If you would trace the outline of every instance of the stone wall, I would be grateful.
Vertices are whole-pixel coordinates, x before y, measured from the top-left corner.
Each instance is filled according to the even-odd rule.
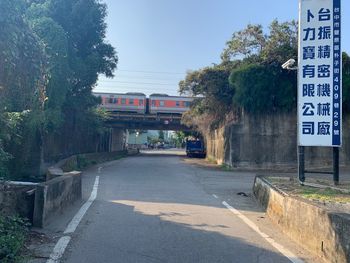
[[[207,149],[207,157],[214,159],[220,164],[224,163],[233,167],[268,168],[285,167],[296,168],[297,162],[297,120],[296,113],[279,113],[281,114],[259,115],[251,116],[247,114],[243,114],[239,123],[230,124],[213,131],[205,133]],[[306,167],[325,167],[332,164],[332,149],[328,147],[306,147],[305,156]],[[350,165],[350,159],[350,122],[349,118],[345,118],[343,122],[343,144],[340,154],[340,161],[342,165]]]

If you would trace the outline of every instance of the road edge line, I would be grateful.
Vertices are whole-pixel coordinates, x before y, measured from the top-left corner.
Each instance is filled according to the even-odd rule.
[[[295,263],[304,263],[304,261],[299,258],[293,253],[289,250],[280,244],[278,243],[272,238],[268,235],[261,231],[257,225],[245,216],[239,211],[233,207],[228,204],[227,202],[223,201],[222,204],[234,214],[238,216],[241,220],[262,237],[275,248],[292,262]]]
[[[99,184],[99,176],[96,176],[92,191],[88,200],[84,203],[65,229],[64,234],[69,234],[74,233],[79,224],[91,205],[96,198]],[[62,236],[57,242],[49,258],[46,262],[47,263],[58,263],[60,259],[63,255],[71,239],[71,237],[67,235],[66,236]]]
[[[71,238],[70,236],[64,236],[59,239],[54,248],[52,253],[50,254],[50,258],[45,262],[48,263],[55,263],[59,262],[59,260],[63,255],[67,246],[68,246],[69,242],[70,242]]]
[[[98,187],[99,183],[99,176],[96,176],[95,181],[93,188],[93,189],[89,198],[79,210],[70,222],[64,232],[64,234],[69,234],[75,232],[76,229],[82,219],[88,210],[92,203],[93,203],[97,196]]]

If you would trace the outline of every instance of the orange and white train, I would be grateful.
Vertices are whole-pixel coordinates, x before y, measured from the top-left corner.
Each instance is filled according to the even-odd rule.
[[[101,98],[101,107],[109,111],[118,112],[127,112],[143,114],[182,114],[190,109],[190,105],[193,100],[193,97],[175,96],[170,96],[166,94],[151,94],[148,99],[145,94],[141,93],[108,93],[94,92],[93,95]]]

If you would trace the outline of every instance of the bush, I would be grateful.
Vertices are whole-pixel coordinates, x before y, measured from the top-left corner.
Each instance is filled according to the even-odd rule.
[[[77,155],[77,168],[79,169],[83,169],[87,167],[88,167],[89,163],[89,162],[85,156],[83,155]]]
[[[29,226],[28,221],[16,216],[0,216],[0,262],[7,263],[20,262],[21,258],[20,253],[28,234],[28,228]]]
[[[8,174],[7,163],[11,158],[11,155],[4,151],[3,147],[2,146],[2,142],[0,138],[0,179],[5,178],[7,178]]]
[[[233,102],[236,107],[241,107],[245,109],[245,111],[253,113],[268,113],[278,111],[290,111],[296,107],[296,79],[297,81],[296,72],[285,71],[278,67],[270,65],[253,64],[249,64],[234,70],[233,70],[229,79],[231,85],[235,88],[236,92],[235,96],[233,98]]]

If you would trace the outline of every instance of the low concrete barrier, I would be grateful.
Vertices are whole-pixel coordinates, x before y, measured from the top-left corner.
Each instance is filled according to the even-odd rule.
[[[44,227],[49,221],[51,217],[76,201],[82,199],[82,193],[81,172],[73,171],[60,176],[46,182],[38,184],[36,188],[35,201],[33,220],[33,225],[37,227]]]
[[[63,176],[64,174],[63,170],[61,168],[57,167],[49,167],[46,173],[46,181],[48,181],[60,176]]]
[[[46,182],[52,179],[63,175],[64,172],[69,172],[75,170],[82,170],[87,167],[91,165],[95,165],[95,164],[114,160],[127,155],[132,155],[136,153],[130,152],[125,150],[125,151],[104,152],[100,153],[89,153],[74,155],[60,161],[54,165],[48,168],[46,175]]]
[[[132,155],[136,155],[140,153],[140,149],[137,148],[137,149],[132,148],[128,148],[127,151],[127,155],[132,156]]]
[[[319,256],[328,262],[350,262],[350,214],[330,212],[312,203],[290,196],[271,185],[265,178],[257,176],[255,179],[253,190],[255,196],[265,209],[267,214],[274,223],[281,227],[282,231],[294,240],[314,254]]]

